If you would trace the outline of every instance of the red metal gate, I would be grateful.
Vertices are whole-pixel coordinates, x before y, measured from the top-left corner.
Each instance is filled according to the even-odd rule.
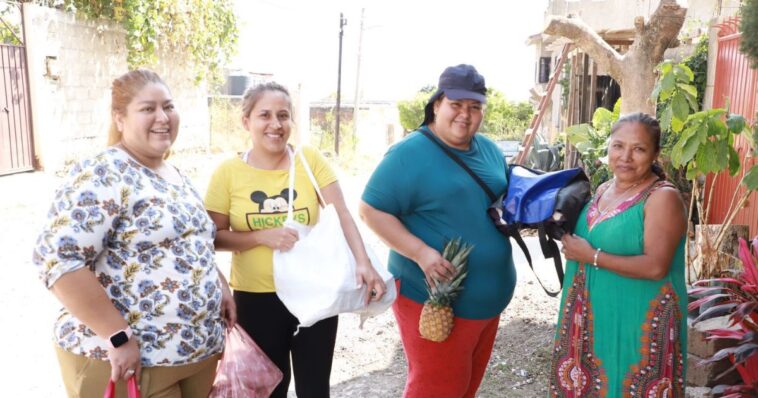
[[[713,108],[722,108],[729,106],[729,112],[744,115],[751,123],[756,121],[755,115],[758,110],[758,104],[756,100],[758,89],[758,70],[750,69],[750,62],[746,56],[739,51],[741,35],[739,31],[739,18],[730,18],[720,26],[713,99]],[[739,176],[731,177],[725,172],[717,176],[714,188],[710,223],[720,223],[724,221],[735,193],[739,196],[744,192],[744,187],[740,183],[744,171]],[[750,226],[750,237],[758,235],[758,194],[753,193],[746,207],[738,211],[733,223],[746,225]],[[745,138],[741,136],[735,141],[735,148],[743,159],[743,166],[746,171],[751,165],[756,163],[755,157],[749,165],[744,163],[749,147]]]

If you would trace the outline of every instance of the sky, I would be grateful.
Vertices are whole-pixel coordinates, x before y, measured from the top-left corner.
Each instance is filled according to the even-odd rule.
[[[358,85],[361,93],[361,101],[408,99],[426,85],[436,85],[439,75],[447,66],[463,63],[473,64],[485,78],[487,85],[500,91],[510,100],[526,100],[534,81],[535,65],[535,48],[526,45],[527,37],[542,31],[547,0],[512,1],[468,0],[351,0],[235,0],[240,32],[239,53],[233,61],[232,66],[245,71],[274,74],[274,79],[293,89],[297,86],[313,101],[337,92],[340,11],[348,22],[344,28],[342,62],[342,100],[352,103],[355,93],[361,17],[361,9],[365,10]]]

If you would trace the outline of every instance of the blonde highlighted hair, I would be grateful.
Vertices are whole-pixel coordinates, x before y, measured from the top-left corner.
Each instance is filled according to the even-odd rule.
[[[150,70],[144,69],[138,69],[126,73],[113,81],[111,89],[111,123],[108,135],[107,145],[111,146],[120,142],[122,138],[122,132],[118,130],[115,120],[115,114],[126,115],[127,107],[142,88],[151,83],[160,84],[168,89],[168,87],[158,74]],[[164,157],[169,157],[167,153]]]

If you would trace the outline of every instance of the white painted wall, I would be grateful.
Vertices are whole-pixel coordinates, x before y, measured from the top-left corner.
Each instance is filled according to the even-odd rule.
[[[403,129],[399,120],[399,112],[395,102],[384,104],[378,104],[364,105],[360,106],[357,129],[358,147],[358,152],[377,157],[382,156],[390,145],[403,138]],[[390,129],[393,133],[391,139],[387,136]],[[363,109],[365,105],[369,109]]]
[[[27,49],[31,107],[34,133],[35,153],[44,169],[50,171],[59,170],[68,161],[100,151],[105,147],[110,120],[110,87],[113,79],[128,71],[125,34],[121,27],[106,21],[84,21],[76,18],[73,14],[24,2],[25,45]],[[180,136],[175,145],[176,149],[209,145],[209,115],[207,103],[207,91],[205,85],[195,85],[193,77],[178,55],[163,52],[159,57],[161,61],[153,68],[167,83],[175,99],[181,117]],[[47,72],[51,57],[55,57],[53,77]]]

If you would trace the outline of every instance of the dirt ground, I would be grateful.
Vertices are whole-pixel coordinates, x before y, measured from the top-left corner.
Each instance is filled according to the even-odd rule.
[[[514,299],[504,313],[500,321],[498,333],[490,362],[477,397],[543,397],[547,395],[546,385],[553,331],[557,300],[548,299],[536,283],[528,281],[519,281]],[[333,397],[367,397],[380,398],[401,396],[405,381],[406,364],[396,326],[390,311],[366,322],[363,331],[357,329],[357,320],[350,316],[342,316],[341,321],[332,375]]]
[[[0,283],[0,341],[4,342],[4,355],[15,365],[0,372],[5,397],[63,397],[64,393],[51,342],[51,327],[59,305],[38,281],[30,260],[33,244],[60,178],[53,173],[25,173],[0,178],[0,263],[5,271]],[[513,300],[502,315],[494,350],[478,396],[483,397],[541,397],[546,395],[546,376],[553,330],[558,302],[544,293],[520,254],[516,249],[518,283]],[[341,315],[331,383],[333,397],[396,397],[401,395],[405,380],[406,365],[393,315],[389,311],[366,322],[363,329],[359,329],[357,315]],[[171,159],[175,165],[192,177],[200,191],[204,192],[213,168],[229,154],[183,153]],[[354,213],[371,165],[364,160],[361,165],[349,164],[340,175],[340,181],[349,205]],[[556,285],[552,263],[538,262],[535,266],[542,279]],[[381,258],[386,258],[387,248],[362,226],[363,235]],[[228,270],[229,254],[220,253],[216,257],[222,269]],[[538,244],[531,238],[526,238],[534,253],[539,253]]]

